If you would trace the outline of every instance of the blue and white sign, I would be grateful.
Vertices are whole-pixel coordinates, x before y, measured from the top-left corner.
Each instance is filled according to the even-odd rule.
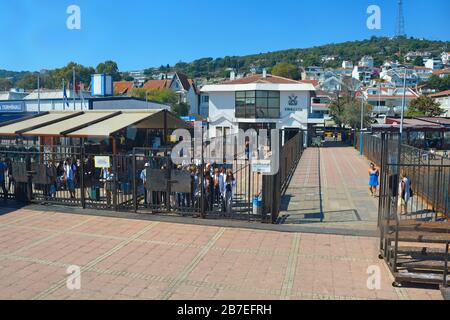
[[[24,102],[20,101],[21,102],[11,102],[5,101],[7,102],[0,102],[0,113],[20,113],[25,111],[25,107]]]

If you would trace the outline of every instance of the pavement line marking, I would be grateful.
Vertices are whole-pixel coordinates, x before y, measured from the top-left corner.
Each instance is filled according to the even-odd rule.
[[[46,237],[21,248],[13,252],[12,254],[17,254],[37,246],[49,240],[56,238],[56,237],[66,233],[83,225],[97,218],[95,217],[91,217],[81,222],[64,230],[58,231]]]
[[[141,230],[126,240],[120,243],[105,253],[96,258],[81,268],[81,273],[90,271],[95,265],[99,263],[108,258],[121,249],[132,242],[136,239],[144,234],[159,224],[159,222],[154,222],[145,227]],[[59,289],[65,286],[67,280],[64,278],[54,285],[48,288],[31,299],[34,300],[40,300],[44,299]]]
[[[281,299],[286,300],[290,299],[292,292],[297,265],[299,248],[300,244],[300,240],[301,236],[298,233],[293,236],[292,244],[288,260],[288,264],[286,269],[285,276],[283,281],[282,286],[280,297]]]
[[[208,243],[196,256],[183,270],[175,280],[171,282],[166,290],[159,296],[158,300],[169,300],[179,286],[186,280],[189,275],[199,264],[208,253],[218,240],[222,236],[226,229],[221,227],[218,231]]]
[[[43,213],[41,212],[40,211],[33,214],[29,215],[25,217],[18,218],[8,222],[4,223],[0,223],[0,228],[12,225],[18,222],[29,219],[30,218],[41,215]],[[1,214],[0,216],[1,218]]]

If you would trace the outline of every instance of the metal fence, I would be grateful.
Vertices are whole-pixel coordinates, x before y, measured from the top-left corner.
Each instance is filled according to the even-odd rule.
[[[276,223],[280,212],[281,199],[285,192],[304,152],[304,132],[299,132],[296,136],[287,142],[280,150],[279,161],[280,166],[279,171],[276,175],[268,176],[263,176],[263,186],[262,190],[263,200],[263,211],[272,222],[272,223]]]
[[[423,213],[429,211],[437,215],[441,214],[447,217],[450,215],[450,203],[449,186],[450,178],[448,170],[450,166],[450,159],[441,156],[429,151],[419,149],[408,145],[402,144],[400,149],[399,142],[399,134],[391,133],[382,133],[378,135],[374,135],[366,133],[363,137],[363,153],[367,158],[375,163],[385,171],[396,169],[399,176],[402,172],[407,174],[411,181],[412,189],[416,195],[409,204],[411,211]],[[357,134],[355,146],[360,151],[360,138]]]
[[[248,157],[243,157],[236,152],[232,161],[216,161],[206,162],[203,158],[209,151],[205,144],[199,159],[192,151],[192,157],[181,165],[175,165],[172,161],[170,149],[135,149],[132,154],[120,155],[87,153],[83,147],[66,147],[46,146],[39,149],[31,149],[3,148],[0,152],[0,158],[4,158],[7,165],[5,184],[9,199],[29,203],[52,204],[104,210],[127,211],[151,214],[189,216],[193,217],[256,220],[265,222],[270,221],[272,210],[262,211],[259,202],[271,203],[274,195],[282,189],[270,189],[270,193],[262,194],[270,188],[262,186],[265,181],[262,174],[254,171]],[[284,186],[303,151],[303,134],[299,134],[283,147],[280,154],[281,164],[280,174]],[[102,167],[95,163],[100,157],[110,165]]]

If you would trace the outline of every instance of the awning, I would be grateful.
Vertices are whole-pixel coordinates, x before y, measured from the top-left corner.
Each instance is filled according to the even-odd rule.
[[[63,136],[65,132],[68,132],[77,130],[84,126],[106,120],[110,118],[119,113],[120,112],[109,111],[111,112],[90,112],[81,114],[78,116],[62,121],[56,123],[23,133],[24,136]]]
[[[124,129],[131,127],[142,129],[184,129],[191,128],[191,126],[171,112],[159,109],[154,110],[127,111],[111,110],[75,112],[77,111],[51,112],[47,112],[31,118],[21,119],[0,125],[0,136],[15,136],[19,135],[32,137],[55,136],[78,138],[92,137],[103,138],[107,138]]]
[[[151,110],[147,111],[128,111],[104,121],[88,126],[84,128],[67,134],[66,136],[74,138],[95,137],[109,137],[123,129],[130,127],[141,129],[164,129],[164,118],[165,110]],[[167,112],[167,129],[189,128],[190,126],[185,122],[170,112]]]
[[[31,118],[24,119],[19,119],[18,121],[5,125],[0,124],[0,136],[4,136],[19,135],[25,132],[32,130],[61,121],[75,117],[82,113],[79,112],[53,112],[49,113],[45,113],[41,115]]]

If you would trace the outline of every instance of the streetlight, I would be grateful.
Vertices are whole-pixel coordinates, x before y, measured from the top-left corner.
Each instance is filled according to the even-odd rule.
[[[401,151],[403,138],[404,120],[404,115],[406,104],[406,67],[401,68],[391,69],[392,72],[401,78],[401,74],[400,76],[395,70],[402,69],[404,70],[403,77],[403,95],[402,100],[401,117],[399,133],[398,152],[397,162],[399,166],[400,165],[401,159]]]
[[[363,139],[364,121],[364,103],[366,100],[363,89],[360,89],[361,97],[361,118],[360,137],[360,156],[364,155],[363,154]]]

